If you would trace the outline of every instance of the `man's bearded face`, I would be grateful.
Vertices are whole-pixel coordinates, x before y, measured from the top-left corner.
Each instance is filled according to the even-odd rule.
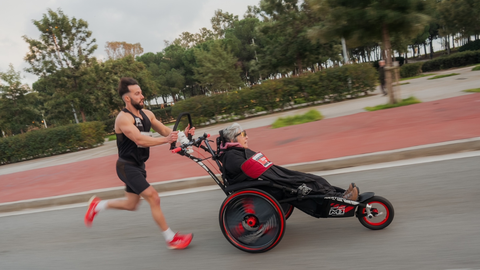
[[[143,104],[143,100],[139,101],[141,102],[136,103],[132,100],[131,102],[132,106],[138,110],[139,110],[143,109],[144,105]]]

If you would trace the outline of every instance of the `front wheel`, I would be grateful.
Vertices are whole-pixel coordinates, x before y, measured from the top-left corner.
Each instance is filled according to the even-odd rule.
[[[383,229],[390,225],[393,220],[394,216],[394,209],[391,203],[386,199],[382,197],[378,196],[374,196],[363,203],[371,205],[370,211],[371,215],[369,216],[366,207],[359,207],[357,211],[357,217],[361,224],[367,228],[373,230],[378,230]]]

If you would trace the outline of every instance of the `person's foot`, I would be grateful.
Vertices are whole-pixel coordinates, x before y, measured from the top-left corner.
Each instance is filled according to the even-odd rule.
[[[351,183],[348,188],[344,193],[344,195],[350,193],[356,185],[354,184],[356,183]]]
[[[84,220],[85,224],[87,227],[91,227],[92,225],[93,220],[96,214],[95,209],[98,204],[100,201],[100,199],[93,195],[89,201],[88,207]]]
[[[184,249],[191,243],[193,236],[193,234],[189,233],[191,234],[182,235],[178,233],[176,233],[173,239],[169,242],[167,242],[167,247],[170,249]]]
[[[358,199],[359,191],[358,187],[354,187],[351,192],[344,195],[343,198],[350,200],[355,201]]]

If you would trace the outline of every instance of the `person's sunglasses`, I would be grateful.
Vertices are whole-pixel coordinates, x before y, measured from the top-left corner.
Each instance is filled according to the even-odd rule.
[[[244,137],[248,136],[247,135],[246,130],[243,130],[243,131],[235,135],[235,138],[240,135],[242,135]]]

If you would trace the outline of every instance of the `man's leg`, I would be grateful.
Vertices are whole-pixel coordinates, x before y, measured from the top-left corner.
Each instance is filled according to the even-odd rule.
[[[145,199],[145,201],[149,203],[151,210],[152,216],[155,221],[162,231],[166,231],[169,228],[166,221],[160,206],[160,199],[158,195],[158,192],[151,186],[148,187],[148,188],[143,191],[140,195]]]
[[[133,193],[126,192],[126,198],[117,200],[101,200],[95,196],[90,199],[88,208],[84,219],[86,227],[91,227],[93,220],[98,212],[108,209],[116,209],[133,211],[136,210],[140,202],[140,196]]]
[[[105,209],[115,209],[133,211],[137,210],[138,207],[140,203],[140,196],[136,194],[128,192],[125,192],[125,199],[111,200],[108,201],[106,205]]]
[[[171,249],[184,249],[189,245],[193,238],[193,234],[182,235],[178,233],[175,234],[168,226],[160,206],[160,199],[156,190],[151,186],[150,186],[140,194],[149,204],[151,209],[152,216],[155,221],[161,229],[167,243],[167,247]]]

